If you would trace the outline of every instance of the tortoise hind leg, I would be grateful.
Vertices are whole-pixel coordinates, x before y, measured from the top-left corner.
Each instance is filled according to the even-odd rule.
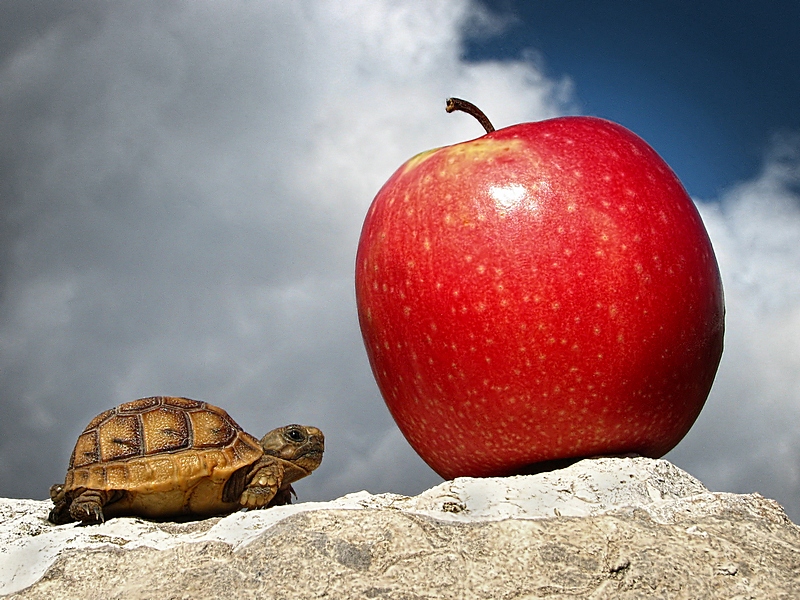
[[[74,497],[69,507],[69,513],[72,519],[83,522],[81,524],[88,524],[103,523],[105,519],[102,508],[117,499],[119,495],[117,491],[113,490],[93,490],[84,490],[79,494]]]

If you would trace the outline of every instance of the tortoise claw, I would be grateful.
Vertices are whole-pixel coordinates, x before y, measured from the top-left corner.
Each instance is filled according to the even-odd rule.
[[[104,515],[101,508],[97,505],[92,507],[93,517],[94,522],[104,523],[105,519],[104,520]]]
[[[70,509],[70,515],[76,520],[80,521],[84,524],[91,524],[102,523],[105,521],[102,507],[96,502],[86,501],[84,502],[73,502],[73,503]]]

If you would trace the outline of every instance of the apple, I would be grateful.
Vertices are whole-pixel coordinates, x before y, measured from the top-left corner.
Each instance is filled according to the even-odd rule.
[[[401,166],[379,191],[366,215],[357,251],[355,281],[359,322],[372,371],[392,416],[412,447],[443,478],[504,475],[535,471],[539,466],[582,457],[631,453],[660,458],[684,437],[700,413],[714,380],[723,348],[724,304],[720,274],[710,240],[694,204],[673,171],[646,142],[619,124],[593,117],[571,116],[495,129],[472,104],[450,98],[447,111],[462,110],[478,117],[488,131],[481,138],[420,153]]]

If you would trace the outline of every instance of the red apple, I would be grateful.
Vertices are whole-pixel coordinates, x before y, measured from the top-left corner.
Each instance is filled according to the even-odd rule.
[[[574,116],[516,125],[488,133],[478,139],[421,153],[402,165],[379,191],[366,216],[356,257],[356,295],[361,329],[374,376],[390,412],[412,447],[441,477],[506,475],[535,469],[537,463],[603,454],[635,453],[659,458],[681,441],[701,411],[715,376],[723,348],[724,306],[720,275],[712,248],[698,212],[675,174],[650,146],[623,126],[597,118]]]

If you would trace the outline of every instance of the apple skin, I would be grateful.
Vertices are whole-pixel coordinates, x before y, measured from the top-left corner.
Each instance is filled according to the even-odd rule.
[[[393,418],[413,448],[445,480],[461,476],[497,476],[534,471],[538,463],[598,455],[631,453],[660,458],[682,439],[699,415],[713,382],[723,349],[724,303],[721,280],[711,243],[695,206],[672,170],[646,142],[620,125],[593,117],[566,117],[506,127],[470,141],[417,154],[397,170],[377,194],[365,218],[356,259],[356,293],[359,321],[372,371]]]

